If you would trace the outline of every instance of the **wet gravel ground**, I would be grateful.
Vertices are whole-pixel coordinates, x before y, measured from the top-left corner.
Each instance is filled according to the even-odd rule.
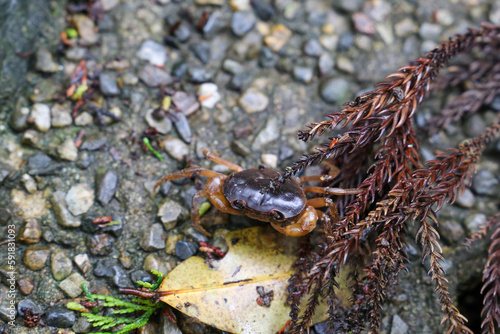
[[[0,241],[7,240],[9,226],[15,225],[16,245],[15,257],[17,318],[14,328],[4,327],[8,333],[52,333],[55,328],[66,328],[82,334],[90,330],[88,322],[62,307],[68,299],[82,296],[78,285],[85,281],[102,293],[115,293],[117,287],[130,286],[137,280],[150,281],[149,270],[169,271],[182,260],[198,253],[198,241],[215,242],[193,229],[188,214],[192,195],[201,184],[187,179],[164,184],[157,193],[152,187],[163,174],[181,169],[193,162],[224,173],[226,167],[202,159],[201,148],[207,147],[245,168],[262,164],[282,169],[320,142],[306,143],[297,141],[296,132],[357,95],[454,34],[487,20],[500,24],[500,5],[492,1],[363,1],[222,0],[173,1],[102,0],[95,12],[82,11],[75,2],[66,11],[63,3],[51,1],[41,4],[50,20],[39,22],[40,36],[20,55],[0,47],[28,70],[20,76],[9,70],[9,58],[4,56],[4,68],[0,111]],[[472,187],[453,205],[442,209],[440,227],[448,276],[453,285],[452,293],[465,315],[477,315],[481,304],[479,289],[486,245],[483,241],[467,252],[460,245],[490,215],[498,212],[500,147],[497,141],[479,164]],[[383,333],[441,333],[439,308],[425,264],[420,263],[420,247],[409,239],[409,272],[402,274],[401,281],[384,308]],[[454,147],[464,139],[481,134],[500,107],[499,96],[478,115],[467,118],[430,139],[421,140],[423,158],[432,159],[435,150]],[[94,94],[76,115],[72,115],[75,103],[65,96],[73,73],[83,59],[88,73],[88,85]],[[179,314],[177,326],[159,318],[140,333],[219,333],[214,329]],[[0,330],[9,319],[9,279],[8,246],[0,244]],[[439,92],[419,109],[416,123],[422,125],[455,92]],[[211,213],[207,220],[225,224],[208,227],[211,231],[252,226],[255,221]],[[48,327],[29,329],[22,320],[23,308],[31,308]],[[69,45],[61,45],[59,33],[72,26],[79,34]],[[101,229],[91,222],[100,216],[110,216],[118,223]],[[178,110],[159,111],[165,96],[170,96]],[[141,143],[146,136],[162,158],[162,162]],[[11,17],[23,12],[22,4],[9,9]],[[29,18],[19,22],[19,29],[30,26]],[[316,333],[328,333],[322,324],[315,326]]]

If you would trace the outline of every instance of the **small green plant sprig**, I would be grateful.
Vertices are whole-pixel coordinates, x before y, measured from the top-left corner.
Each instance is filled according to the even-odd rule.
[[[113,332],[113,334],[124,334],[128,333],[132,330],[144,326],[155,311],[164,305],[160,303],[155,303],[149,300],[141,298],[136,298],[129,302],[114,297],[90,293],[88,287],[82,282],[82,287],[85,295],[91,303],[97,300],[104,300],[103,307],[118,308],[111,311],[113,315],[126,314],[141,311],[145,312],[140,316],[135,318],[112,316],[104,316],[97,314],[98,310],[96,305],[90,313],[86,308],[80,304],[75,302],[69,302],[66,307],[72,310],[79,311],[95,327],[100,327],[101,331],[93,334],[111,334],[111,332],[104,332],[119,325],[126,324],[120,331]],[[150,271],[158,278],[155,284],[139,281],[135,282],[142,287],[154,291],[159,287],[164,277],[164,274],[155,270]]]

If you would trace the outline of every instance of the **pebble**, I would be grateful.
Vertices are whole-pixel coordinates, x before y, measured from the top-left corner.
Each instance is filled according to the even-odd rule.
[[[245,144],[240,141],[236,139],[234,139],[233,141],[232,139],[230,146],[232,151],[237,154],[244,157],[247,156],[248,156],[252,153],[250,149],[247,144]]]
[[[78,157],[78,149],[75,144],[74,140],[67,138],[62,144],[57,147],[57,154],[58,152],[60,158],[64,160],[71,161],[76,161]]]
[[[145,83],[149,87],[156,87],[171,84],[173,80],[169,73],[162,69],[152,65],[145,65],[138,73],[139,79]]]
[[[33,194],[38,190],[37,187],[35,180],[28,174],[23,174],[21,178],[21,180],[24,186],[28,193]]]
[[[46,310],[46,314],[45,323],[46,325],[58,328],[68,328],[72,326],[76,321],[76,317],[74,312],[64,307],[51,307]]]
[[[251,6],[250,0],[230,0],[229,3],[230,6],[233,11],[248,11],[252,9]]]
[[[66,58],[70,60],[78,61],[82,60],[86,57],[87,53],[87,49],[83,47],[75,46],[68,48],[65,53]]]
[[[172,66],[171,74],[175,77],[177,78],[181,78],[186,74],[188,67],[186,63],[187,62],[182,61],[177,63]]]
[[[183,236],[181,235],[170,235],[167,237],[165,251],[166,253],[171,255],[175,253],[175,246],[178,241],[182,240]]]
[[[141,248],[147,251],[154,251],[166,248],[165,247],[165,240],[163,236],[163,225],[156,223],[146,230],[142,236],[140,244]]]
[[[314,73],[314,72],[313,68],[305,66],[304,66],[297,65],[293,67],[293,75],[295,79],[304,83],[310,83],[312,80]]]
[[[34,288],[34,280],[30,277],[25,277],[20,279],[19,278],[18,284],[19,290],[21,294],[26,296],[27,295],[31,294]]]
[[[270,49],[266,47],[262,47],[259,53],[259,55],[258,64],[263,68],[271,68],[275,67],[278,59],[277,55]]]
[[[176,202],[171,200],[167,200],[158,208],[158,215],[163,225],[164,229],[168,231],[175,227],[178,221],[183,218],[186,218],[188,214],[186,209],[183,206]]]
[[[319,40],[321,44],[326,50],[331,51],[335,51],[336,47],[337,49],[339,38],[339,36],[335,35],[324,35],[320,37]]]
[[[153,65],[162,66],[166,63],[168,58],[167,54],[166,49],[163,45],[152,40],[145,40],[142,44],[138,54],[139,59],[144,60],[148,62]]]
[[[274,25],[271,29],[270,34],[264,38],[264,42],[271,50],[275,52],[279,51],[290,38],[293,33],[287,27],[282,24],[277,24],[279,25]]]
[[[20,301],[19,302],[17,306],[17,311],[20,316],[24,316],[25,315],[25,311],[26,309],[30,309],[31,310],[33,314],[39,315],[43,315],[44,313],[44,308],[40,305],[29,298],[25,298]]]
[[[174,36],[181,42],[185,42],[189,39],[191,35],[191,31],[188,25],[184,23],[182,23],[175,29]]]
[[[195,0],[195,3],[199,5],[223,5],[225,2],[225,0]]]
[[[340,1],[336,1],[333,3],[334,7],[340,10],[345,12],[352,13],[360,10],[364,2],[363,0],[338,0]]]
[[[242,64],[232,59],[231,59],[228,58],[223,61],[222,66],[223,70],[231,74],[238,74],[243,72],[244,70],[244,68]]]
[[[350,32],[346,32],[342,34],[341,34],[338,40],[337,47],[339,51],[346,51],[350,49],[353,46],[354,42],[354,34]]]
[[[125,85],[130,85],[132,86],[137,84],[139,80],[138,76],[137,76],[133,73],[129,72],[122,74],[122,80]]]
[[[409,37],[410,36],[418,32],[418,27],[415,23],[411,18],[405,18],[395,24],[394,29],[396,36],[403,38]]]
[[[126,269],[132,269],[133,267],[134,266],[130,257],[131,254],[125,251],[126,252],[121,252],[119,258],[120,264]]]
[[[162,313],[160,316],[160,322],[159,326],[158,331],[157,333],[164,334],[183,334],[183,333],[179,328],[177,324],[170,320],[168,316],[167,315]]]
[[[110,254],[112,250],[113,245],[116,239],[105,233],[99,233],[88,238],[86,245],[92,255],[97,256],[105,256]]]
[[[173,158],[180,161],[185,158],[184,157],[189,155],[189,148],[184,142],[179,139],[175,138],[168,138],[168,139],[163,140],[162,145],[165,151],[166,152]]]
[[[116,96],[120,94],[120,90],[118,86],[116,75],[116,74],[112,73],[104,72],[100,74],[99,79],[100,85],[100,89],[103,94],[107,96]]]
[[[480,115],[476,114],[473,114],[472,116],[466,119],[464,126],[464,133],[469,137],[474,137],[479,136],[484,133],[486,129],[486,125],[483,119]]]
[[[303,49],[304,53],[308,56],[314,57],[318,57],[322,54],[323,50],[323,49],[320,42],[316,39],[310,39],[304,44]]]
[[[190,144],[192,140],[192,133],[191,128],[186,116],[183,112],[179,111],[174,111],[170,113],[172,114],[171,115],[174,127],[176,131],[179,136],[186,144]]]
[[[65,199],[66,195],[63,191],[55,191],[50,198],[51,203],[53,211],[58,223],[62,226],[69,227],[78,227],[82,224],[79,218],[74,217],[68,209]]]
[[[216,84],[212,83],[205,83],[199,86],[198,93],[199,99],[202,106],[210,109],[214,108],[216,104],[220,101],[221,97],[220,93],[218,91],[218,87]]]
[[[485,214],[481,213],[470,213],[464,220],[464,222],[469,233],[470,234],[472,234],[476,232],[485,224],[487,220],[487,216]]]
[[[339,70],[344,72],[350,74],[354,73],[354,66],[350,60],[346,57],[341,56],[337,57],[337,67]]]
[[[189,46],[190,49],[199,60],[204,64],[210,63],[209,62],[211,57],[210,50],[210,46],[208,43],[204,42],[200,42],[198,43],[194,43]]]
[[[71,275],[59,283],[59,287],[65,294],[71,298],[75,298],[81,294],[83,293],[82,284],[85,283],[88,287],[89,283],[83,276],[78,273],[72,273]]]
[[[75,333],[88,333],[92,331],[93,327],[92,323],[91,323],[84,317],[78,317],[77,321],[76,322],[73,326],[72,329],[73,329]]]
[[[404,334],[408,333],[409,327],[398,314],[396,314],[393,316],[391,329],[390,334]]]
[[[493,196],[499,196],[498,188],[499,190],[499,181],[491,171],[484,169],[479,169],[473,177],[472,188],[476,194],[482,195]]]
[[[117,265],[113,267],[113,269],[114,273],[111,280],[116,287],[128,287],[132,286],[132,283],[127,273],[126,273],[124,269]]]
[[[111,200],[115,195],[118,184],[118,176],[116,172],[109,168],[106,172],[98,174],[96,180],[96,194],[97,200],[102,204],[100,205],[106,206]]]
[[[239,99],[239,103],[242,108],[248,113],[253,114],[251,113],[261,112],[265,110],[269,103],[269,99],[266,95],[261,92],[252,90],[247,90]]]
[[[30,109],[26,107],[18,107],[20,108],[15,108],[11,113],[10,119],[9,120],[9,124],[11,128],[15,131],[21,131],[25,130],[28,126],[27,119],[30,113]]]
[[[442,27],[438,24],[431,23],[427,22],[425,22],[420,26],[419,33],[420,37],[424,40],[427,40],[438,41],[441,33],[442,31]]]
[[[365,13],[361,12],[357,12],[352,15],[352,19],[354,24],[355,29],[361,33],[369,35],[373,35],[376,31],[376,29],[371,19]]]
[[[58,68],[58,64],[53,60],[52,55],[47,49],[43,48],[39,49],[36,55],[36,66],[35,64],[36,69],[42,72],[48,73],[52,73],[57,72]]]
[[[32,218],[33,219],[28,219],[23,225],[19,233],[19,241],[20,241],[25,244],[35,244],[39,242],[42,234],[41,227],[40,223],[38,219]]]
[[[284,145],[282,145],[281,147],[280,145],[279,160],[282,161],[289,159],[293,157],[295,152],[294,151],[291,147]]]
[[[280,128],[278,125],[278,121],[275,117],[270,117],[267,121],[265,126],[256,136],[254,141],[252,145],[252,151],[259,151],[268,144],[278,139],[280,135]]]
[[[75,119],[75,125],[78,126],[87,126],[92,124],[93,123],[93,119],[92,115],[87,112],[81,112]]]
[[[252,0],[251,4],[253,9],[259,17],[261,19],[264,21],[268,21],[272,19],[275,15],[275,10],[273,6],[269,1],[265,0]]]
[[[246,89],[251,83],[253,79],[251,73],[247,72],[243,73],[240,73],[233,76],[230,81],[227,88],[240,92]]]
[[[67,277],[71,273],[72,269],[72,263],[71,261],[62,250],[55,250],[51,256],[51,268],[52,274],[55,279],[59,281]]]
[[[464,229],[459,222],[450,220],[441,221],[438,227],[438,230],[442,238],[449,244],[453,244],[458,242],[464,237],[465,233]]]
[[[265,166],[272,168],[277,168],[278,158],[275,154],[262,154],[261,156],[261,160]]]
[[[23,259],[24,264],[31,270],[36,271],[43,269],[50,253],[50,247],[41,245],[30,245],[26,250]]]
[[[474,205],[476,201],[475,197],[471,190],[467,188],[463,193],[463,194],[458,193],[460,194],[457,197],[456,204],[457,204],[462,207],[467,208],[472,208]]]
[[[145,118],[148,125],[156,130],[161,134],[167,134],[172,128],[172,121],[167,117],[163,117],[160,119],[158,119],[154,116],[156,115],[155,111],[156,110],[152,108],[147,110]]]
[[[347,100],[347,96],[350,90],[350,86],[347,80],[343,78],[329,78],[320,83],[319,87],[320,95],[326,102],[333,103],[339,102]]]
[[[196,84],[200,84],[202,83],[211,81],[213,77],[213,74],[203,67],[197,66],[189,66],[187,70],[188,79],[192,82]]]
[[[182,260],[184,260],[192,256],[196,253],[198,249],[196,245],[193,242],[180,240],[176,244],[175,248],[175,252],[176,256],[180,258]]]
[[[81,273],[85,274],[90,271],[91,267],[90,261],[88,255],[89,254],[84,253],[82,254],[77,254],[73,259],[73,261],[78,269]]]
[[[50,129],[51,123],[50,113],[50,109],[48,105],[40,103],[35,103],[32,107],[31,111],[31,115],[34,121],[34,122],[36,129],[42,132],[46,132]]]
[[[93,45],[98,41],[98,34],[96,31],[94,23],[88,16],[80,14],[74,14],[73,17],[73,23],[75,27],[78,31],[79,40],[79,44],[86,46]]]
[[[334,59],[328,53],[324,53],[319,57],[318,62],[318,69],[321,77],[325,77],[330,75],[333,73],[333,69],[335,65]]]
[[[95,133],[91,133],[87,136],[88,135],[85,135],[84,140],[79,149],[82,151],[97,151],[107,144],[107,138],[102,136],[100,133],[96,132]]]
[[[152,276],[145,271],[143,270],[136,270],[130,273],[130,279],[134,282],[140,281],[144,282],[153,283]]]
[[[229,22],[225,15],[218,11],[214,11],[209,17],[202,29],[202,32],[206,38],[210,38],[214,36],[216,33],[221,31],[225,29],[229,24]]]
[[[115,7],[119,4],[119,0],[101,0],[103,10],[105,11],[109,11]]]
[[[97,277],[104,277],[109,278],[113,277],[114,273],[114,269],[113,268],[118,265],[115,259],[109,258],[104,258],[106,259],[101,259],[97,261],[94,267],[93,274]]]
[[[149,273],[153,270],[156,270],[166,274],[171,271],[174,265],[171,261],[166,261],[161,257],[156,254],[152,253],[154,254],[150,254],[145,258],[142,269]]]
[[[189,116],[196,112],[199,109],[200,105],[194,94],[181,91],[176,91],[172,96],[172,103],[174,103],[176,107],[182,111],[186,116]]]
[[[89,185],[85,183],[81,183],[71,187],[67,194],[65,198],[69,211],[75,216],[77,216],[87,212],[91,208],[94,203],[94,198],[95,198],[93,189]]]
[[[51,127],[55,128],[64,127],[71,125],[73,121],[70,112],[62,105],[58,104],[54,104],[51,109]]]
[[[243,36],[253,29],[256,23],[256,18],[253,12],[247,11],[237,11],[233,13],[231,21],[231,29],[234,34],[239,37]]]

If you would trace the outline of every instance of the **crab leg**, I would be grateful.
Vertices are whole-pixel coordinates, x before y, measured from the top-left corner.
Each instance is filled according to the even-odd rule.
[[[203,198],[207,198],[209,197],[206,191],[204,190],[199,190],[193,195],[191,205],[191,220],[194,227],[201,233],[210,237],[213,235],[207,231],[201,226],[200,221],[199,211],[200,207],[199,199]]]
[[[307,186],[303,188],[303,189],[306,194],[308,192],[325,194],[344,195],[355,195],[360,193],[363,191],[356,188],[350,188],[346,189],[342,188],[318,187],[314,186]]]
[[[244,168],[240,166],[222,158],[214,153],[205,148],[201,150],[205,157],[215,162],[223,165],[236,172],[240,172],[240,171],[244,170]]]
[[[190,177],[194,174],[196,173],[210,178],[215,177],[223,176],[223,174],[201,167],[197,166],[193,167],[191,167],[186,169],[163,176],[155,185],[154,189],[156,190],[159,186],[165,182],[185,177]]]

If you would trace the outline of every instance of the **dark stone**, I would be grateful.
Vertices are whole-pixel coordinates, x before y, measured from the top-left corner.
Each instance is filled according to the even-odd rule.
[[[87,233],[91,233],[92,234],[98,231],[99,230],[99,226],[98,225],[93,223],[93,220],[98,216],[94,214],[84,214],[81,220],[81,230]]]
[[[88,237],[87,246],[91,254],[95,256],[105,256],[110,254],[115,240],[112,236],[105,233],[99,233],[101,234],[94,235],[89,238]]]
[[[96,151],[103,147],[107,142],[107,138],[103,136],[99,133],[95,133],[88,136],[85,136],[84,141],[80,147],[79,149],[81,150],[92,151]]]
[[[44,309],[40,305],[36,303],[32,300],[28,298],[27,298],[20,301],[19,302],[17,307],[17,311],[20,316],[24,316],[25,312],[26,309],[30,309],[32,313],[33,314],[37,315],[41,315],[44,313]]]
[[[179,136],[185,143],[190,144],[192,140],[192,132],[188,121],[186,115],[182,112],[177,112],[170,114],[172,115],[171,119],[177,132]]]
[[[95,276],[100,277],[113,277],[114,273],[114,269],[113,268],[118,265],[116,261],[116,260],[110,258],[106,258],[104,259],[98,260],[95,265],[94,268],[93,272]]]
[[[47,310],[46,315],[45,323],[49,326],[60,328],[68,328],[72,326],[76,321],[76,317],[74,312],[65,308],[61,307],[52,307]]]
[[[115,237],[119,237],[122,233],[123,229],[123,219],[119,216],[113,216],[113,221],[115,224],[105,226],[105,227],[101,229],[102,231],[110,234]],[[118,223],[117,225],[116,223],[117,221]]]
[[[161,184],[159,189],[160,189],[161,194],[166,197],[166,196],[170,195],[171,182],[165,182]]]
[[[203,34],[206,36],[212,36],[216,33],[222,30],[228,26],[228,22],[226,18],[219,12],[215,10],[210,16],[206,22],[202,29]]]
[[[242,37],[247,33],[255,26],[256,20],[255,15],[251,12],[234,12],[232,16],[231,25],[232,32],[237,36]]]
[[[163,227],[160,223],[155,223],[150,227],[145,230],[140,243],[141,248],[147,251],[154,251],[166,248],[165,247],[165,241],[163,237]]]
[[[327,13],[325,12],[312,11],[308,13],[307,18],[308,23],[315,26],[323,26],[327,21]]]
[[[345,101],[349,92],[350,86],[346,79],[340,78],[329,78],[320,83],[319,87],[320,91],[320,96],[327,102],[333,103],[343,101]]]
[[[112,279],[113,284],[118,287],[128,287],[132,286],[132,283],[124,269],[117,265],[113,267],[113,271],[114,273]]]
[[[496,111],[500,111],[500,94],[498,95],[496,95],[494,99],[492,101],[490,105],[490,107]]]
[[[292,158],[294,155],[294,151],[291,147],[282,145],[284,146],[280,146],[279,156],[279,160],[282,161]]]
[[[95,160],[95,156],[94,155],[84,151],[85,152],[81,152],[76,163],[78,167],[79,168],[83,170],[87,169],[88,168],[93,164]]]
[[[258,62],[261,67],[266,68],[271,68],[275,66],[277,61],[277,55],[274,54],[270,49],[266,47],[262,47],[260,52],[259,55]]]
[[[48,156],[43,153],[39,152],[33,156],[29,158],[28,163],[28,174],[33,176],[40,175],[52,175],[57,173],[62,167],[62,165],[56,163]]]
[[[203,67],[199,66],[190,66],[187,70],[188,79],[192,82],[195,83],[203,83],[211,81],[213,77],[213,74]]]
[[[146,65],[139,71],[138,75],[139,79],[143,81],[147,86],[152,87],[157,87],[161,85],[168,85],[173,81],[169,73],[153,65]]]
[[[253,1],[252,2],[252,6],[254,10],[259,18],[265,21],[271,20],[276,13],[275,9],[268,0],[255,0]]]
[[[171,72],[173,76],[178,78],[182,77],[186,74],[187,70],[187,65],[185,62],[181,62],[176,64],[172,67],[172,72]]]
[[[293,75],[295,79],[300,81],[304,83],[310,83],[313,77],[314,73],[313,69],[309,67],[296,65],[293,69]]]
[[[253,79],[252,75],[249,73],[244,73],[239,73],[233,76],[230,81],[227,88],[237,91],[241,92],[245,90],[246,90],[251,83]]]
[[[118,183],[118,175],[113,170],[109,169],[103,174],[98,174],[96,180],[96,194],[97,200],[102,204],[100,205],[106,206],[111,200],[115,195]]]
[[[120,90],[117,83],[116,76],[114,73],[107,73],[105,72],[100,74],[99,79],[100,85],[100,89],[103,94],[107,96],[116,96],[120,94]]]
[[[323,50],[323,49],[320,43],[317,39],[309,39],[304,45],[303,49],[305,54],[312,57],[318,57],[322,54]]]
[[[150,274],[143,270],[136,270],[130,273],[130,279],[134,282],[140,281],[145,282],[152,283],[153,281],[153,280]]]
[[[198,249],[196,245],[194,243],[187,241],[178,241],[176,244],[175,249],[175,253],[180,259],[184,260],[192,256],[196,253]]]
[[[181,23],[176,29],[174,33],[174,35],[179,41],[180,43],[185,42],[190,38],[191,32],[189,27],[187,24]]]
[[[190,49],[194,54],[203,64],[207,64],[210,60],[211,55],[210,52],[210,47],[208,43],[204,42],[200,42],[198,43],[194,43],[189,46]]]
[[[12,216],[10,210],[4,207],[0,207],[0,225],[5,226],[10,220]]]
[[[345,51],[349,50],[352,46],[354,42],[354,34],[350,32],[345,32],[347,33],[343,33],[340,37],[337,46],[338,51]]]

